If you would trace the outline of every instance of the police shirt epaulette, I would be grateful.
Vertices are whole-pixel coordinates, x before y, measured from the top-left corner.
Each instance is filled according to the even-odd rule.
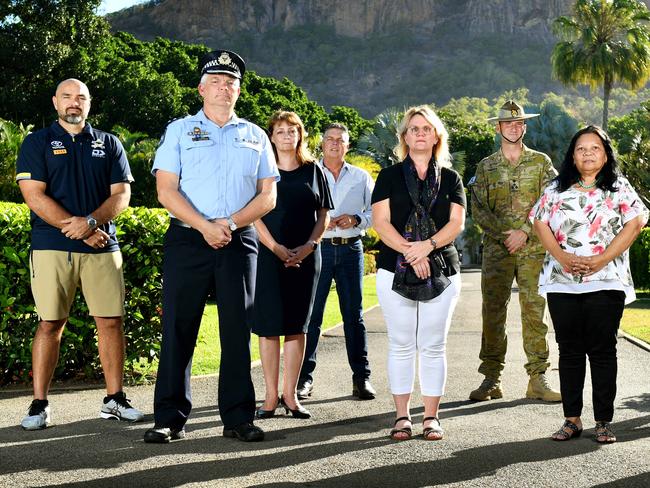
[[[167,130],[170,124],[178,120],[183,119],[189,117],[189,114],[185,114],[185,115],[173,118],[168,121],[165,127],[165,129],[160,139],[157,147],[160,147],[163,143],[164,142]]]

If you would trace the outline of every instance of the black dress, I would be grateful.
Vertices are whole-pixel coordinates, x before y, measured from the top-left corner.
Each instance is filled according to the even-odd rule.
[[[286,268],[281,260],[265,246],[260,244],[257,269],[253,332],[261,337],[292,335],[306,333],[310,317],[321,266],[320,252],[319,248],[304,259],[299,268],[293,267]],[[321,168],[315,164],[307,163],[292,171],[280,170],[281,178],[277,186],[277,198],[276,207],[261,219],[275,240],[289,249],[297,247],[308,241],[318,217],[317,212],[322,208],[333,209],[332,200],[327,182]]]

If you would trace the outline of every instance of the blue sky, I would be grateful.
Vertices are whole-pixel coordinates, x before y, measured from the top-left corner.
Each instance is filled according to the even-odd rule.
[[[142,3],[147,0],[103,0],[99,8],[99,14],[104,14],[113,12],[131,6],[135,4]]]

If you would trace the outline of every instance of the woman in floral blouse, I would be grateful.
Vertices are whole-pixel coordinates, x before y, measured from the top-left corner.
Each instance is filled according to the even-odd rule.
[[[559,368],[563,408],[566,419],[561,428],[551,436],[554,441],[565,441],[582,434],[581,410],[585,371],[585,357],[589,358],[592,382],[596,442],[615,443],[616,438],[610,427],[613,416],[617,372],[616,337],[624,306],[636,299],[630,270],[628,250],[647,221],[649,212],[628,181],[619,172],[610,139],[600,127],[589,126],[576,133],[572,139],[558,176],[547,188],[531,212],[535,230],[547,252],[539,283],[539,294],[546,296],[559,348]]]

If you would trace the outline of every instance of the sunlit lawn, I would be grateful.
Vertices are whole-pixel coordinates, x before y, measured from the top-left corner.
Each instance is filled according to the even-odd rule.
[[[220,360],[220,348],[217,311],[215,305],[208,305],[205,311],[194,356],[192,372],[195,375],[208,374],[218,372]],[[334,287],[329,294],[323,321],[323,330],[330,328],[341,322],[341,316],[339,311],[338,296]],[[374,274],[364,277],[363,302],[365,310],[377,304]],[[253,361],[259,359],[258,337],[252,334],[251,339],[251,352]]]
[[[641,298],[626,307],[623,316],[621,324],[622,329],[627,333],[644,341],[650,344],[650,298]]]
[[[216,305],[208,305],[205,310],[194,356],[192,372],[195,375],[209,374],[218,372],[220,360],[220,344],[218,334],[218,321]],[[622,329],[629,334],[650,343],[650,298],[641,298],[625,308],[621,325]],[[323,323],[323,330],[328,329],[341,322],[341,318],[336,290],[332,287],[326,306]],[[378,304],[376,293],[375,282],[375,275],[364,276],[363,300],[364,310]],[[252,361],[259,359],[258,337],[252,334],[251,343]],[[150,367],[149,371],[155,372],[157,368],[155,364]]]

